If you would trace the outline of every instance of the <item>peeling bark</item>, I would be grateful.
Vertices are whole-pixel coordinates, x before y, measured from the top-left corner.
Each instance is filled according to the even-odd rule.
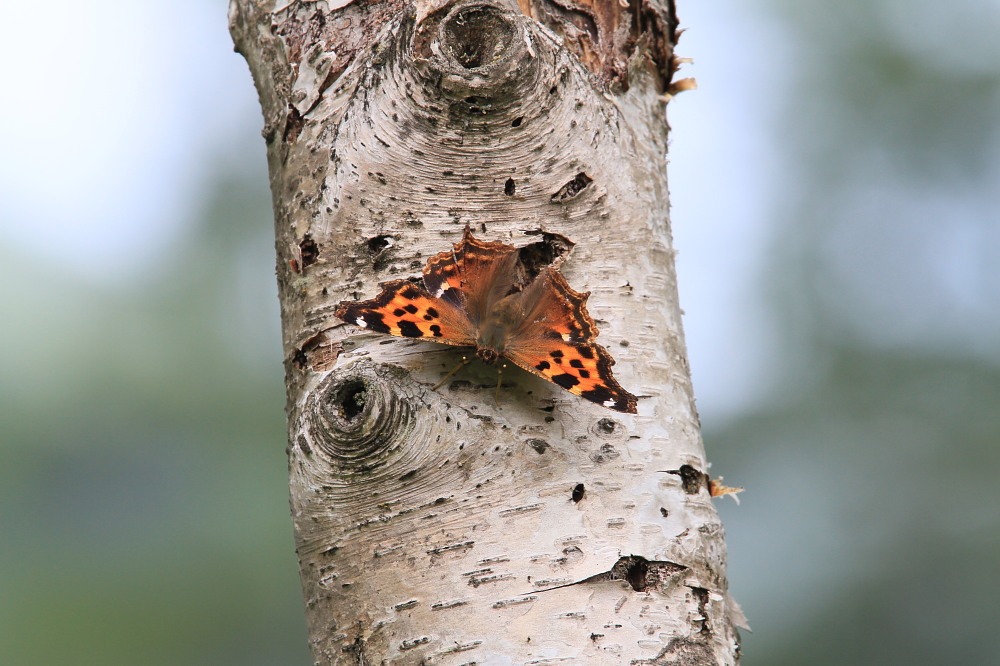
[[[250,65],[262,106],[274,205],[288,404],[291,502],[313,653],[317,664],[529,663],[735,664],[738,660],[738,609],[726,593],[724,532],[701,476],[706,468],[684,346],[667,214],[665,97],[675,65],[676,20],[671,3],[565,0],[372,2],[231,0],[230,23],[235,43]],[[459,241],[466,223],[482,238],[526,246],[540,229],[564,235],[577,245],[560,269],[575,290],[593,292],[588,303],[622,384],[640,397],[637,416],[615,414],[509,366],[495,404],[496,370],[471,363],[438,391],[429,390],[461,357],[460,349],[369,334],[341,324],[332,314],[338,301],[373,297],[379,282],[418,275],[427,258]]]

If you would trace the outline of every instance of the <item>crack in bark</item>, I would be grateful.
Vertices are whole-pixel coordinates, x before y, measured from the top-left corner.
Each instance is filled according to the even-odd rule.
[[[688,570],[686,566],[667,561],[652,561],[640,556],[633,555],[620,557],[610,570],[590,576],[581,580],[558,585],[535,591],[535,594],[582,584],[612,581],[626,581],[634,591],[641,592],[651,587],[662,585],[674,576]]]
[[[630,660],[630,666],[713,666],[718,662],[710,644],[705,641],[678,637],[670,640],[666,647],[651,659]]]

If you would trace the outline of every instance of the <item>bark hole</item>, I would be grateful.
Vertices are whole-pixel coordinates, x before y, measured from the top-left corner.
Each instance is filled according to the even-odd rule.
[[[647,586],[647,575],[649,564],[645,558],[634,556],[629,558],[623,558],[625,570],[624,575],[625,579],[635,591],[644,591]]]
[[[465,69],[476,69],[488,64],[499,58],[513,40],[516,31],[509,20],[495,8],[488,5],[482,5],[465,8],[454,13],[447,19],[442,27],[443,43],[449,55]]]
[[[686,566],[668,561],[651,561],[641,556],[631,555],[620,558],[611,569],[609,577],[613,580],[625,580],[636,592],[641,592],[651,587],[659,586],[665,583],[673,576],[687,570]]]
[[[370,238],[366,242],[366,247],[369,253],[372,257],[372,263],[374,271],[381,271],[385,269],[391,260],[393,254],[391,250],[393,243],[393,237],[386,235],[378,235]]]
[[[444,97],[460,103],[449,116],[450,122],[457,122],[467,132],[468,115],[511,114],[502,122],[509,123],[513,117],[521,115],[520,107],[537,85],[539,71],[536,54],[529,50],[530,38],[524,27],[525,19],[506,8],[491,3],[462,0],[445,4],[440,10],[433,12],[420,23],[411,43],[418,76],[424,81],[432,95]]]
[[[295,106],[289,105],[282,140],[286,144],[294,142],[298,137],[305,123],[304,118]]]
[[[529,244],[520,248],[518,259],[525,272],[523,286],[532,280],[546,268],[550,266],[555,267],[562,263],[576,243],[566,237],[558,234],[538,230],[533,232],[526,232],[532,235],[539,234],[543,237],[541,241]]]
[[[590,185],[594,181],[584,172],[580,172],[572,179],[560,188],[556,193],[552,195],[551,200],[555,202],[561,202],[575,197]]]
[[[535,451],[539,454],[544,454],[549,447],[549,444],[545,440],[539,439],[529,439],[526,443]]]
[[[360,415],[364,408],[366,393],[366,387],[364,381],[359,378],[352,378],[341,384],[335,395],[334,402],[340,409],[343,416],[349,422],[354,420]]]
[[[571,499],[574,503],[578,503],[584,498],[585,492],[585,487],[583,483],[578,483],[573,489],[571,495]]]
[[[376,256],[384,250],[392,245],[392,237],[387,235],[378,235],[368,239],[366,243],[368,251],[371,255]]]
[[[624,434],[624,428],[620,422],[612,418],[604,417],[597,421],[591,431],[604,438],[610,438]]]
[[[508,196],[514,196],[516,189],[516,185],[514,179],[508,178],[505,183],[504,188],[504,193]]]

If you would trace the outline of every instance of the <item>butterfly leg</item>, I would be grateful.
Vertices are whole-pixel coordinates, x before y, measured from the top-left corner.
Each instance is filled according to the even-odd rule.
[[[463,356],[461,362],[457,365],[442,378],[431,390],[435,391],[441,386],[453,375],[460,369],[471,362],[468,356]]]
[[[494,398],[495,398],[495,402],[498,408],[500,407],[499,402],[499,395],[502,382],[502,370],[506,367],[506,363],[501,363],[497,365],[497,384],[495,393]]]

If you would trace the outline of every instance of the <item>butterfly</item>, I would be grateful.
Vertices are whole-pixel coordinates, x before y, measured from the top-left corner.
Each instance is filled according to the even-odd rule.
[[[489,242],[476,239],[467,225],[463,239],[452,248],[429,258],[421,278],[394,280],[381,284],[382,293],[368,301],[341,301],[334,314],[343,321],[373,332],[475,348],[475,356],[490,365],[505,359],[573,393],[618,412],[636,413],[636,397],[621,387],[610,370],[615,362],[606,349],[594,341],[599,332],[585,305],[590,293],[575,292],[552,264],[531,276],[521,261],[520,249],[499,241]]]

